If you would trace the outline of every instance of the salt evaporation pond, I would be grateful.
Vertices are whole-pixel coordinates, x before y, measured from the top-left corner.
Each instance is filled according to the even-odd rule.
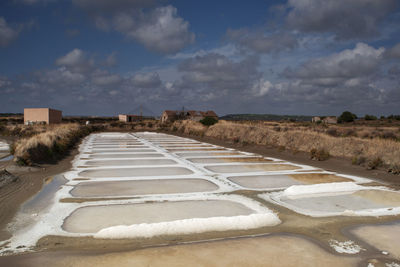
[[[157,153],[134,153],[124,154],[120,153],[116,154],[110,153],[104,153],[102,154],[91,154],[87,156],[90,158],[96,159],[111,158],[109,159],[116,158],[164,158],[165,156],[161,154]]]
[[[220,163],[239,162],[271,162],[272,160],[261,158],[263,157],[221,157],[217,158],[188,158],[189,161],[195,163],[205,164],[214,163]]]
[[[92,166],[131,166],[150,165],[173,165],[178,164],[175,160],[169,159],[134,159],[132,160],[93,160],[87,161],[86,160],[85,165]]]
[[[391,256],[393,256],[400,260],[400,222],[396,221],[398,222],[382,225],[365,225],[357,227],[351,230],[351,233],[355,235],[362,240],[372,246],[379,250],[389,252]]]
[[[342,213],[346,211],[358,211],[376,209],[386,209],[400,206],[400,193],[381,190],[362,190],[354,192],[340,192],[309,195],[287,196],[280,197],[281,202],[294,208],[298,211],[305,214],[313,214]]]
[[[176,153],[176,155],[177,155],[184,158],[193,157],[197,157],[197,156],[201,157],[210,156],[218,156],[237,155],[242,155],[242,153],[230,151],[231,150],[225,150],[227,151],[203,152],[184,152]]]
[[[213,172],[220,173],[240,173],[255,172],[272,171],[293,170],[300,169],[300,167],[288,164],[260,164],[248,165],[242,164],[244,165],[235,164],[237,165],[225,165],[205,166],[205,168]]]
[[[198,179],[165,179],[125,181],[87,182],[78,183],[70,192],[73,197],[106,197],[125,196],[136,195],[159,194],[186,193],[195,192],[207,192],[217,190],[218,186],[211,182],[203,179]]]
[[[156,152],[156,150],[152,149],[141,149],[128,148],[124,149],[94,149],[93,148],[92,153],[106,153],[123,152]]]
[[[179,175],[186,175],[194,173],[187,168],[181,167],[152,167],[154,168],[149,167],[137,168],[120,168],[100,169],[88,170],[82,171],[78,174],[82,177],[98,178],[117,177],[128,177],[149,176],[156,176]]]
[[[328,174],[312,173],[307,174],[269,175],[240,176],[234,176],[228,177],[228,181],[229,180],[243,187],[250,188],[258,189],[267,188],[273,189],[274,188],[283,188],[288,187],[294,185],[313,184],[318,183],[328,183],[337,182],[352,181],[354,180],[334,175]]]
[[[65,221],[63,225],[63,229],[68,232],[77,233],[96,233],[102,229],[113,226],[122,225],[129,225],[145,223],[156,223],[195,218],[225,217],[229,216],[248,215],[254,213],[254,211],[240,203],[224,200],[201,200],[197,201],[178,201],[132,204],[114,205],[100,206],[90,206],[79,208],[72,213]]]

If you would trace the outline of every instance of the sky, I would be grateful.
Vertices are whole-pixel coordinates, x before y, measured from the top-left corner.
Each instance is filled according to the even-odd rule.
[[[147,0],[1,0],[0,5],[0,113],[21,113],[25,107],[49,107],[62,110],[64,115],[99,115],[114,116],[120,113],[137,112],[140,105],[150,115],[160,115],[164,109],[181,109],[214,110],[219,115],[242,113],[309,115],[339,115],[346,109],[360,116],[367,114],[380,115],[400,114],[400,0],[286,0],[278,1],[256,0],[247,1],[231,0],[227,1]]]

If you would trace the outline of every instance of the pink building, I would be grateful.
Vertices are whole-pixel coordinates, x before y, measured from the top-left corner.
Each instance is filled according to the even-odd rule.
[[[24,123],[27,124],[43,123],[50,124],[61,123],[62,119],[62,111],[57,110],[48,108],[25,108],[24,111]]]

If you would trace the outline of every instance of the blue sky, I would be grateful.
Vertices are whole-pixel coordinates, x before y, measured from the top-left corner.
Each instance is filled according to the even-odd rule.
[[[164,109],[179,109],[183,106],[190,109],[213,109],[220,115],[232,113],[262,113],[318,115],[337,115],[348,109],[360,115],[368,114],[385,115],[400,114],[400,6],[397,0],[323,0],[247,1],[87,0],[4,0],[0,4],[0,112],[22,112],[24,107],[51,107],[59,109],[70,115],[113,115],[132,111],[142,104],[156,116]]]

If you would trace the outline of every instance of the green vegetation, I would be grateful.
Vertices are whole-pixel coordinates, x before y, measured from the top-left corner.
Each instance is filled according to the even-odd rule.
[[[348,111],[344,111],[339,117],[338,119],[338,123],[351,122],[353,122],[356,118],[357,120],[357,116],[354,114]]]
[[[365,120],[377,120],[377,117],[373,115],[369,115],[367,113],[364,117]]]
[[[206,126],[210,126],[215,124],[219,121],[218,120],[212,117],[205,117],[204,119],[200,120],[201,123]]]
[[[311,121],[312,117],[313,116],[293,115],[285,115],[265,114],[229,114],[219,118],[222,120],[235,121],[294,121],[298,121],[302,122],[307,121]]]

